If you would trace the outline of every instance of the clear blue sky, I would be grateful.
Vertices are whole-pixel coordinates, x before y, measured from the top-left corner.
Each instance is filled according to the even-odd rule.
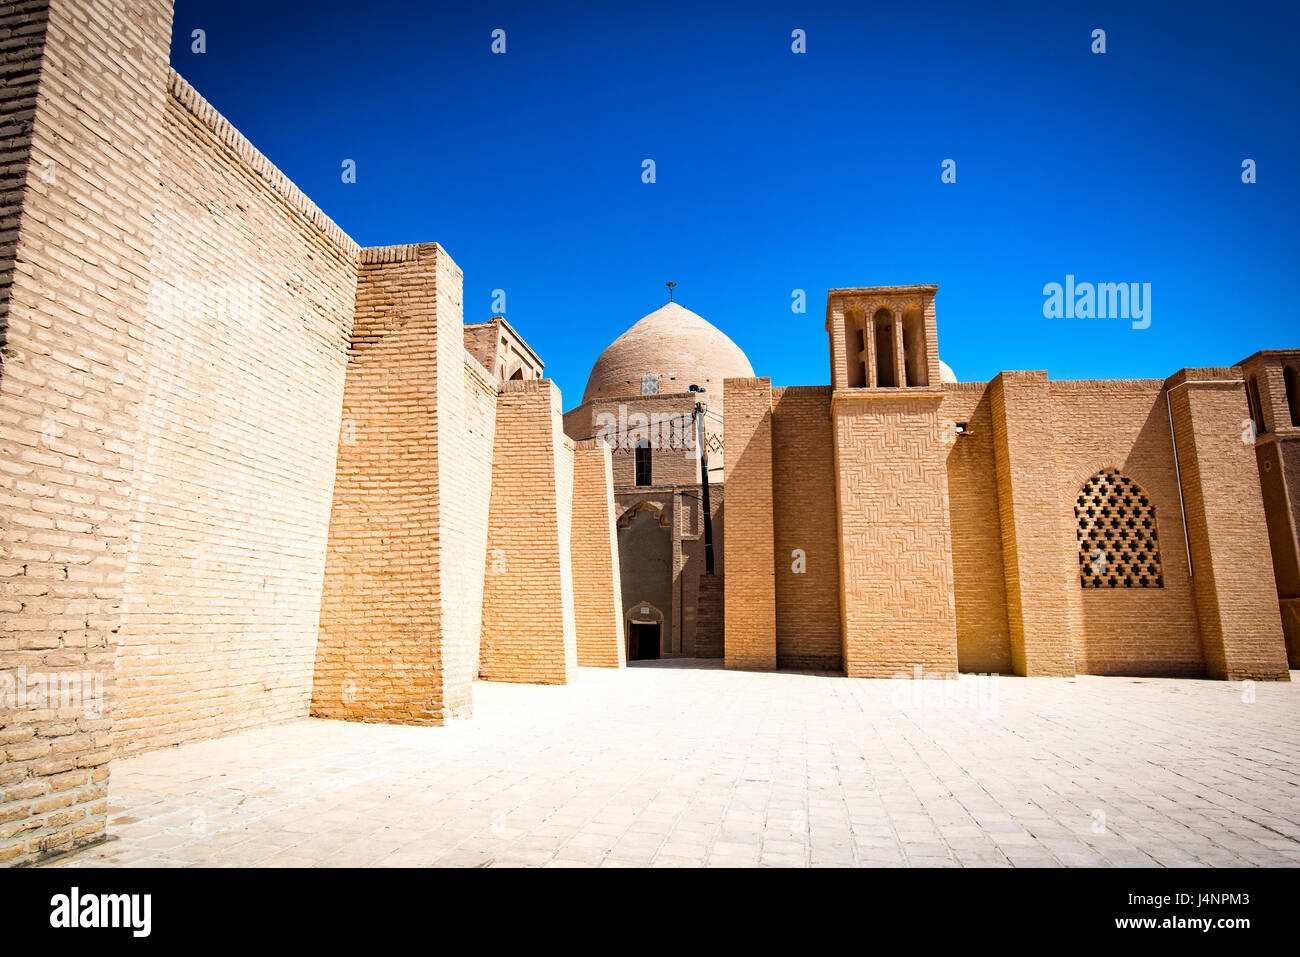
[[[1054,378],[1163,377],[1184,366],[1229,364],[1259,349],[1300,346],[1296,290],[1300,245],[1298,5],[1261,3],[693,3],[269,2],[178,0],[172,57],[175,68],[361,245],[440,241],[465,271],[465,318],[489,318],[494,288],[507,291],[507,317],[542,357],[572,407],[599,352],[631,323],[665,302],[665,280],[677,281],[677,300],[726,331],[777,386],[828,382],[824,314],[828,287],[937,282],[940,354],[963,379],[988,379],[1004,368],[1047,369]],[[1119,319],[1044,319],[1042,286],[1069,273],[1083,281],[1152,283],[1152,324],[1142,331]],[[807,290],[808,313],[791,313],[793,289]],[[189,51],[194,28],[207,30],[207,53]],[[940,183],[941,162],[957,161],[957,183]],[[506,55],[489,51],[495,28],[506,29]],[[1258,183],[1240,182],[1245,158],[1258,163]],[[807,54],[790,52],[795,28],[807,31]],[[1106,30],[1107,53],[1090,52],[1094,28]],[[657,162],[657,183],[640,181],[645,158]],[[342,183],[341,163],[356,160],[357,183]]]

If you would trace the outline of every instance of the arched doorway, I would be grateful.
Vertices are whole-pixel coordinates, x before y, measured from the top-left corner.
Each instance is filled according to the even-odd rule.
[[[671,524],[671,499],[665,502],[642,500],[624,510],[618,519],[617,540],[619,554],[622,601],[625,617],[625,634],[628,640],[628,660],[644,660],[674,655],[674,620],[673,534]],[[630,644],[635,634],[636,650]],[[657,635],[657,645],[651,633]]]
[[[640,602],[629,607],[625,617],[626,651],[627,661],[646,660],[657,660],[662,656],[664,616],[658,608],[647,602]]]

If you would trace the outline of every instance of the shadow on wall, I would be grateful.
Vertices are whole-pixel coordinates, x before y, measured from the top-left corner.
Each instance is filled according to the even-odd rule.
[[[967,432],[953,441],[946,460],[948,478],[953,580],[958,652],[958,670],[962,672],[1009,674],[1014,672],[1007,612],[1005,570],[993,442],[991,391],[985,388],[967,419]]]
[[[22,210],[30,165],[38,85],[45,44],[45,35],[48,22],[48,8],[43,4],[23,13],[23,25],[24,41],[0,53],[0,65],[5,68],[5,113],[8,120],[5,151],[13,164],[5,169],[6,186],[0,193],[0,208],[11,213]],[[19,229],[6,229],[6,237],[0,244],[0,383],[4,379],[6,361],[17,357],[7,344],[11,307],[10,303],[19,237]]]

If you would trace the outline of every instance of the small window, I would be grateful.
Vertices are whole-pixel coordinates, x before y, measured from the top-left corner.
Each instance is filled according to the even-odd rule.
[[[1300,376],[1294,366],[1287,366],[1284,370],[1285,393],[1289,408],[1290,422],[1293,427],[1300,427],[1300,380]]]
[[[648,444],[643,442],[635,450],[635,485],[640,486],[648,486],[652,484],[652,451]]]
[[[874,327],[876,358],[876,386],[884,388],[897,386],[895,362],[893,316],[890,310],[882,308],[874,316]]]

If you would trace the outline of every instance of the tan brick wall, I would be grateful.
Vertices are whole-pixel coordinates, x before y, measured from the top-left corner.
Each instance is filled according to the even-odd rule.
[[[696,631],[688,654],[703,658],[722,658],[724,654],[724,642],[725,620],[724,616],[725,586],[723,577],[716,574],[712,576],[702,575],[697,578],[696,605]]]
[[[462,532],[460,548],[464,555],[449,556],[448,560],[459,566],[460,574],[456,581],[462,599],[459,609],[464,618],[456,671],[448,676],[449,681],[472,683],[479,671],[485,568],[499,382],[470,356],[465,362],[465,442],[447,494],[452,497]]]
[[[832,669],[842,668],[842,652],[834,455],[830,414],[831,388],[816,386],[772,389],[772,475],[776,645],[777,661],[781,667]],[[802,560],[796,565],[795,549],[802,551]]]
[[[356,246],[175,73],[171,74],[162,133],[158,237],[151,259],[153,286],[140,346],[144,383],[134,474],[129,560],[125,576],[126,611],[117,660],[119,695],[115,719],[118,746],[125,755],[307,714],[310,698],[347,350],[356,287]]]
[[[1076,602],[1077,615],[1070,620],[1075,667],[1081,673],[1174,676],[1196,676],[1204,674],[1204,662],[1188,568],[1169,422],[1161,381],[1151,380],[1049,382],[1049,422],[1059,485],[1054,500],[1067,525],[1060,546],[1074,563],[1068,588]],[[1117,469],[1140,486],[1154,508],[1163,584],[1161,588],[1081,588],[1078,568],[1077,524],[1073,511],[1082,485],[1105,467]]]
[[[311,709],[318,716],[407,723],[438,723],[469,712],[470,701],[458,686],[454,694],[444,687],[444,541],[442,490],[450,472],[439,415],[454,414],[465,387],[464,349],[459,326],[460,272],[441,249],[433,244],[363,250],[356,296],[356,312],[343,401],[343,434],[338,451]]]
[[[1012,674],[1013,670],[1007,610],[991,406],[986,383],[947,384],[940,413],[941,426],[950,438],[946,459],[952,550],[953,584],[959,668],[965,672]],[[952,430],[958,422],[967,424],[968,431],[959,437]]]
[[[0,32],[6,39],[0,46],[0,72],[5,77],[0,89],[0,142],[5,146],[0,158],[0,350],[5,344],[5,320],[9,307],[9,291],[12,284],[23,200],[27,181],[48,10],[48,0],[8,3],[0,14]],[[46,168],[43,164],[32,175],[46,176]],[[5,360],[0,351],[0,364]]]
[[[573,680],[577,657],[571,569],[572,445],[563,432],[559,392],[549,379],[505,382],[497,402],[496,425],[479,673],[484,679],[560,684]]]
[[[5,170],[17,178],[6,183],[3,257],[15,261],[8,287],[0,392],[0,667],[14,681],[53,674],[89,686],[92,706],[18,707],[0,717],[0,862],[22,861],[103,835],[105,822],[115,650],[122,621],[122,582],[127,562],[129,494],[141,386],[139,341],[148,305],[171,9],[163,0],[53,0],[49,5],[41,74],[32,111],[32,59],[41,42],[42,4],[5,7],[4,68],[19,79],[4,89]],[[12,201],[15,184],[23,183],[23,212],[16,223]],[[8,283],[10,263],[4,262],[0,275]]]
[[[1270,575],[1261,572],[1261,559],[1270,553],[1253,444],[1242,442],[1242,422],[1248,416],[1245,393],[1236,369],[1184,370],[1167,380],[1191,545],[1193,583],[1207,671],[1212,678],[1289,680],[1276,588]]]
[[[916,389],[858,390],[836,392],[832,404],[841,560],[841,601],[845,673],[851,677],[913,676],[916,666],[925,674],[955,674],[958,666],[945,455],[947,451],[938,415],[942,393]]]
[[[491,374],[502,380],[513,378],[533,379],[542,377],[543,363],[503,317],[497,316],[486,321],[465,323],[462,330],[466,351]]]
[[[1292,408],[1285,389],[1285,371],[1289,368],[1300,373],[1300,349],[1283,349],[1258,352],[1239,363],[1243,374],[1257,383],[1265,430],[1256,436],[1256,454],[1267,521],[1274,572],[1290,668],[1300,668],[1300,595],[1300,427],[1292,424]]]
[[[776,668],[775,585],[773,526],[772,410],[770,378],[726,379],[728,452],[725,464],[724,483],[727,495],[725,517],[728,547],[724,607],[724,665],[729,668],[770,669]]]
[[[594,440],[576,443],[574,459],[573,500],[571,543],[577,658],[580,666],[622,667],[626,662],[613,485],[610,449]]]
[[[1021,675],[1075,675],[1072,630],[1081,618],[1077,560],[1072,545],[1072,509],[1068,518],[1058,498],[1049,493],[1061,485],[1053,452],[1056,440],[1050,416],[1044,411],[1051,406],[1046,372],[1003,372],[990,383],[993,434],[1010,643],[1014,670]]]
[[[481,626],[481,597],[485,556],[488,490],[483,487],[491,475],[486,458],[486,421],[475,422],[475,408],[486,398],[475,395],[479,387],[470,390],[465,371],[470,360],[463,346],[463,273],[441,245],[421,246],[422,256],[436,249],[435,300],[437,346],[435,353],[437,390],[419,399],[427,405],[432,399],[432,412],[436,425],[437,469],[434,490],[438,505],[438,532],[435,539],[440,599],[440,624],[435,640],[439,642],[445,719],[471,716],[472,683],[478,673]],[[484,388],[496,385],[485,377]]]

